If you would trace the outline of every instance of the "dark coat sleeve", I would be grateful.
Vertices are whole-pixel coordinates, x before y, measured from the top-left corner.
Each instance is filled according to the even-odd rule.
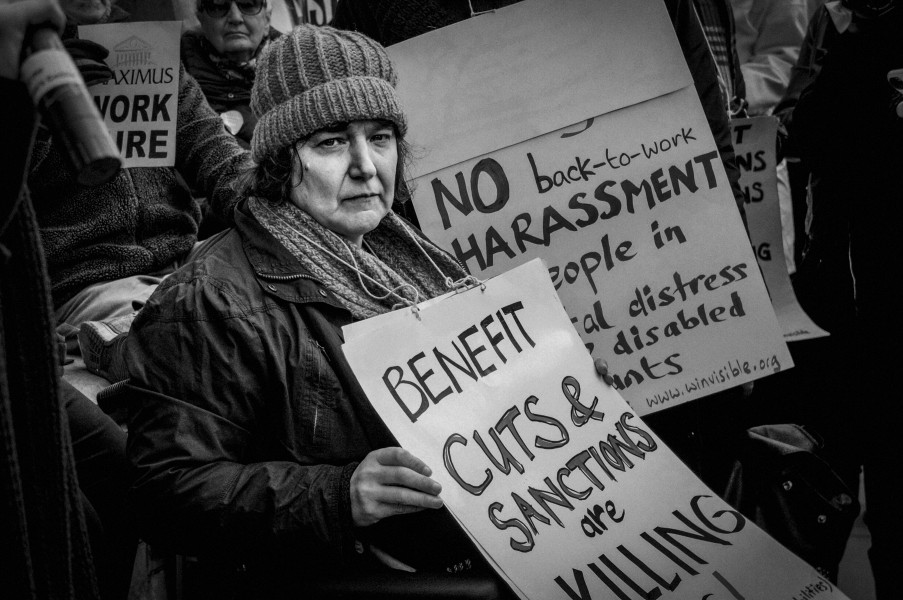
[[[181,64],[178,106],[176,169],[190,183],[192,188],[203,193],[210,203],[214,214],[224,222],[229,224],[233,223],[232,213],[240,198],[235,185],[237,177],[251,165],[250,153],[242,147],[226,129],[220,117],[209,105],[199,84]]]
[[[305,464],[280,442],[272,424],[292,418],[284,409],[292,395],[290,368],[273,339],[284,334],[262,327],[254,312],[227,286],[201,278],[161,288],[136,319],[129,336],[127,354],[131,377],[128,452],[135,478],[129,495],[144,536],[187,554],[226,553],[241,560],[274,555],[321,555],[335,560],[354,556],[354,531],[351,523],[348,486],[357,463]]]
[[[793,128],[793,118],[794,110],[799,101],[801,95],[812,83],[816,78],[820,65],[819,55],[830,19],[829,15],[824,8],[820,8],[811,19],[796,63],[792,68],[788,86],[781,100],[775,108],[774,113],[789,133]],[[799,158],[800,152],[795,137],[791,135],[787,139],[782,149],[785,156],[792,158]]]
[[[737,207],[746,226],[744,198],[739,182],[740,173],[736,164],[727,111],[722,99],[719,87],[716,68],[701,27],[690,0],[664,0],[686,61],[693,77],[695,87],[701,102],[725,169]]]

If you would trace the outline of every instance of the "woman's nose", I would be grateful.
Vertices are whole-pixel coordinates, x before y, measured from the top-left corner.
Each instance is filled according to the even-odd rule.
[[[231,1],[230,4],[229,10],[227,14],[227,21],[234,23],[243,21],[243,17],[235,1]]]
[[[350,147],[350,155],[351,159],[350,166],[350,173],[352,177],[368,179],[376,175],[376,167],[371,154],[372,150],[366,142],[352,141]]]

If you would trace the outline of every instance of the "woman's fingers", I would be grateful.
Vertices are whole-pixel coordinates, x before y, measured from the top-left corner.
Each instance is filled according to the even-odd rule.
[[[379,483],[385,486],[398,486],[423,492],[432,495],[438,495],[441,491],[441,485],[433,479],[404,467],[385,467],[376,474],[379,480]]]
[[[604,382],[610,386],[613,386],[614,382],[612,376],[609,374],[608,369],[607,361],[600,358],[594,359],[594,364],[596,371],[599,376]]]
[[[0,77],[15,79],[19,78],[19,69],[21,58],[21,52],[26,30],[29,25],[39,25],[50,22],[59,32],[64,28],[66,18],[58,2],[50,0],[32,0],[27,2],[0,2]]]
[[[441,490],[440,484],[429,477],[431,471],[428,466],[419,459],[401,448],[383,448],[369,453],[352,474],[350,495],[351,499],[352,517],[356,526],[367,526],[389,516],[419,511],[428,508],[440,508],[443,504],[438,495]]]
[[[403,448],[397,447],[389,447],[370,452],[380,464],[386,466],[394,466],[405,467],[429,477],[432,473],[431,469],[421,460]]]
[[[440,497],[436,495],[408,488],[397,486],[381,486],[373,498],[381,504],[388,505],[417,507],[421,509],[426,508],[441,508],[443,503]]]

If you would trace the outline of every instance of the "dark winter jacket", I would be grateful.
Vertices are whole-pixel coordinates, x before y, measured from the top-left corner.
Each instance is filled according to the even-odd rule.
[[[53,300],[57,307],[87,286],[102,281],[155,272],[183,258],[196,242],[201,213],[198,201],[190,193],[186,183],[204,193],[214,213],[229,223],[237,197],[232,188],[233,180],[249,161],[249,156],[225,129],[219,116],[209,107],[197,82],[181,68],[179,82],[175,168],[123,168],[111,181],[96,188],[77,184],[75,175],[49,134],[40,135],[34,149],[28,182],[40,227],[52,285]]]
[[[841,34],[823,6],[812,19],[786,94],[775,111],[789,131],[788,153],[801,159],[804,167],[811,172],[810,243],[822,248],[823,243],[842,245],[852,221],[869,238],[879,231],[889,237],[899,221],[903,184],[903,120],[894,113],[895,93],[887,82],[887,71],[903,67],[903,9],[899,8],[878,19],[859,22]]]
[[[350,478],[359,461],[374,449],[397,444],[366,398],[341,351],[341,326],[351,321],[351,315],[330,292],[305,272],[298,261],[256,221],[243,202],[236,211],[236,227],[216,239],[209,255],[166,278],[133,323],[127,353],[132,384],[128,452],[137,476],[130,496],[148,539],[187,554],[218,557],[222,561],[247,565],[249,571],[275,573],[270,579],[297,577],[299,573],[333,573],[355,566],[365,568],[368,558],[357,541],[379,533],[379,527],[354,530],[349,499]],[[385,520],[394,537],[404,540],[406,524],[417,523],[406,516]],[[440,520],[448,518],[445,512],[428,511],[415,517]],[[421,526],[425,535],[432,535],[442,523]],[[433,554],[440,554],[441,546],[429,541]]]
[[[903,68],[903,9],[898,8],[883,17],[861,22],[858,31],[851,29],[839,34],[824,8],[813,19],[811,33],[804,42],[804,46],[820,46],[806,48],[805,54],[812,62],[789,124],[790,137],[796,141],[803,161],[813,170],[821,173],[852,172],[862,177],[892,178],[897,181],[903,154],[903,121],[893,110],[894,91],[887,82],[887,75],[890,70]]]

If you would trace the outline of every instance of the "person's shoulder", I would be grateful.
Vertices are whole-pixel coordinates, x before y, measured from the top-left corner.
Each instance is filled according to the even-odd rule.
[[[154,320],[182,321],[197,320],[216,320],[254,311],[254,290],[257,286],[254,274],[244,255],[241,238],[234,229],[228,229],[205,241],[195,257],[164,279],[141,312],[149,312]]]

